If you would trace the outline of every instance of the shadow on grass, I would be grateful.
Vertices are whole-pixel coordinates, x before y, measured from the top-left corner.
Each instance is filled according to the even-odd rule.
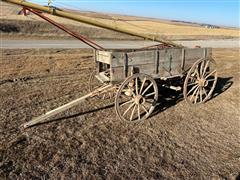
[[[50,119],[44,122],[36,124],[37,125],[30,126],[33,127],[44,124],[48,124],[54,122],[56,123],[57,122],[61,121],[66,120],[77,117],[87,114],[96,112],[102,110],[103,110],[114,107],[114,103],[113,102],[112,104],[102,107],[95,109],[90,110],[82,112],[80,112],[67,116],[59,117],[61,118]]]
[[[234,77],[228,77],[222,78],[224,77],[219,77],[214,91],[212,96],[210,100],[218,96],[229,89],[232,85],[233,83],[232,78]]]
[[[175,105],[181,101],[184,100],[183,95],[183,93],[168,89],[164,88],[159,88],[159,97],[158,101],[159,101],[154,111],[151,116],[153,116],[164,111],[169,108]],[[232,77],[219,77],[214,91],[211,98],[208,100],[211,100],[218,96],[229,89],[232,85],[233,84]]]

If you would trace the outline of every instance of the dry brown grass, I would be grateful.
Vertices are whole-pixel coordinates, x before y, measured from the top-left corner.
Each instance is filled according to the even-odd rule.
[[[145,179],[235,179],[239,174],[240,165],[239,110],[240,85],[239,74],[239,49],[217,49],[212,52],[218,64],[219,80],[213,99],[202,105],[195,107],[189,107],[182,99],[181,95],[172,91],[160,90],[159,105],[156,110],[155,115],[139,126],[129,125],[120,121],[116,116],[112,101],[100,101],[94,98],[86,101],[82,104],[52,118],[57,121],[31,128],[24,132],[20,132],[18,128],[21,124],[47,111],[74,99],[88,92],[88,77],[94,67],[92,53],[88,50],[40,50],[1,50],[0,112],[0,179],[55,179],[59,178],[66,179]]]

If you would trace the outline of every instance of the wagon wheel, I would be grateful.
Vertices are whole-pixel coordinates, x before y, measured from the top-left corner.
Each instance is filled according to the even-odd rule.
[[[97,89],[106,85],[106,83],[103,83],[98,80],[95,76],[96,76],[97,72],[95,69],[91,74],[89,80],[89,91],[92,92]],[[102,99],[110,99],[114,97],[114,93],[112,92],[105,92],[107,93],[100,94],[96,96],[97,98]]]
[[[211,96],[214,89],[216,85],[217,80],[217,76],[216,63],[214,59],[210,58],[203,58],[194,63],[188,73],[184,83],[184,87],[183,91],[184,97],[187,103],[190,104],[199,104],[203,103],[208,100]]]
[[[117,114],[121,120],[123,120],[129,122],[135,122],[145,120],[151,114],[155,107],[158,99],[158,89],[157,85],[155,81],[151,76],[144,74],[134,74],[125,80],[121,85],[118,90],[115,101],[115,106]]]

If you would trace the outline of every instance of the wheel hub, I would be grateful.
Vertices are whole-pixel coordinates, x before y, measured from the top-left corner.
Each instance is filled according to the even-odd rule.
[[[144,96],[138,95],[134,98],[135,105],[136,104],[141,104],[145,103],[145,98],[142,97]]]
[[[198,80],[198,83],[200,87],[204,87],[207,86],[207,82],[206,79],[202,78]]]

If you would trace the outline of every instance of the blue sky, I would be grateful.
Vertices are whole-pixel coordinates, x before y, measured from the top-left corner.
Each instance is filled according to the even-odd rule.
[[[147,17],[151,17],[174,20],[182,20],[194,22],[206,23],[218,25],[223,25],[236,27],[240,27],[239,11],[240,7],[240,0],[53,0],[53,5],[60,7],[66,7],[74,9],[85,10],[109,13],[113,13],[131,15],[142,16]],[[32,2],[43,4],[47,4],[47,0],[29,0]]]

